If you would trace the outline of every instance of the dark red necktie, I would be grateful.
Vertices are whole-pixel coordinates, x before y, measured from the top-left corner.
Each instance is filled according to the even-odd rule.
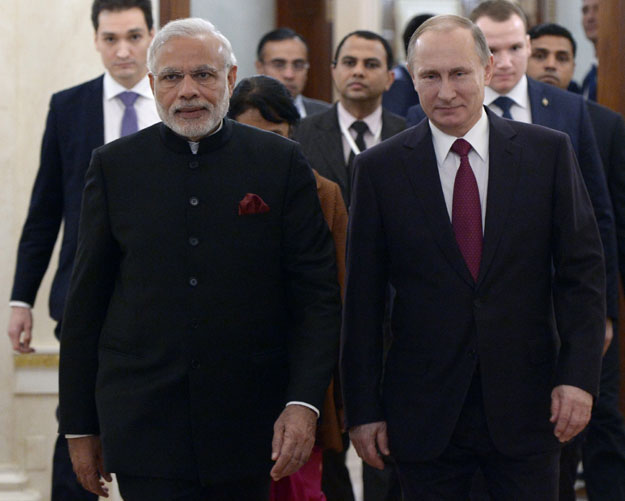
[[[469,162],[468,154],[472,146],[464,139],[457,139],[450,149],[460,156],[460,166],[455,177],[452,208],[452,224],[458,245],[474,280],[478,277],[482,252],[482,239],[483,241],[481,207],[477,182]]]

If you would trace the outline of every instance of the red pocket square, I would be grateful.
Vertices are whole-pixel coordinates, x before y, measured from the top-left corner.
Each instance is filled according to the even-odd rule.
[[[238,215],[247,215],[260,214],[265,213],[270,211],[269,206],[263,201],[261,197],[255,194],[251,193],[247,193],[243,199],[239,202],[238,211]]]

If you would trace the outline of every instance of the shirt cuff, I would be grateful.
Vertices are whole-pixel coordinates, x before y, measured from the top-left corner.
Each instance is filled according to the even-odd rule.
[[[9,302],[9,306],[12,307],[21,307],[31,309],[32,307],[32,305],[22,301],[12,300]]]
[[[94,436],[91,434],[65,434],[65,438],[67,439],[82,438],[90,436]]]
[[[318,409],[314,406],[310,404],[304,402],[298,401],[289,401],[286,405],[286,406],[295,405],[300,405],[308,408],[314,411],[319,418],[320,414],[320,413]]]

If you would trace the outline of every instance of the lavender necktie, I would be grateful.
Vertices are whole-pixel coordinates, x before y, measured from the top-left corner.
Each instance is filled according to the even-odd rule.
[[[137,114],[134,105],[135,102],[139,96],[139,94],[131,91],[124,91],[116,96],[121,100],[125,107],[121,125],[121,137],[131,134],[138,131],[138,123]]]
[[[472,147],[465,139],[457,139],[452,145],[451,150],[460,156],[460,165],[455,178],[453,195],[452,212],[452,224],[458,245],[473,278],[477,280],[481,261],[483,237],[481,207],[477,182],[469,162],[468,154]]]

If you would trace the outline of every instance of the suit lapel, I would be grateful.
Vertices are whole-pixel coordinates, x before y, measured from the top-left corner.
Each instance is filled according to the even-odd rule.
[[[490,121],[489,144],[489,174],[485,226],[481,264],[478,279],[478,286],[485,277],[492,262],[505,225],[513,199],[514,192],[518,181],[521,148],[511,140],[516,133],[505,120],[498,117],[493,112],[487,111]]]
[[[414,129],[405,142],[402,158],[406,174],[425,215],[427,223],[440,249],[455,270],[469,285],[473,286],[474,282],[457,244],[445,202],[428,122],[424,121]]]
[[[335,178],[344,190],[347,185],[347,173],[343,150],[342,135],[338,121],[337,109],[336,104],[328,111],[322,114],[317,124],[318,138],[317,146],[329,169],[334,175],[334,180]]]
[[[532,119],[532,123],[541,125],[559,130],[559,128],[554,121],[555,116],[552,112],[550,95],[548,93],[548,86],[540,84],[528,77],[528,92]]]
[[[393,136],[405,129],[405,122],[398,117],[396,117],[391,113],[384,109],[383,108],[382,115],[382,122],[381,139],[382,141],[388,139]]]

